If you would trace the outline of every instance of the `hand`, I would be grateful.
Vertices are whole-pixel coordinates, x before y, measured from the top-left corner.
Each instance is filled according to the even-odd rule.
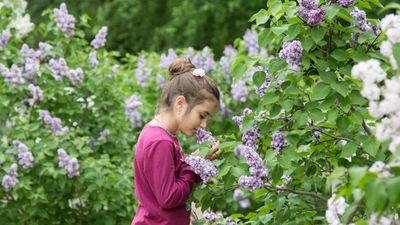
[[[211,151],[212,149],[212,153],[207,155],[205,158],[206,159],[211,160],[211,161],[217,158],[218,158],[221,153],[221,150],[219,150],[219,142],[217,142],[213,147],[212,145]]]

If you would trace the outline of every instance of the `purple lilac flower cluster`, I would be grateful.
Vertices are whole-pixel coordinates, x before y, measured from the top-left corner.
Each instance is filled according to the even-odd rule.
[[[7,174],[3,176],[2,183],[2,185],[5,191],[8,192],[14,187],[15,187],[18,182],[19,182],[17,178],[18,174],[17,171],[18,167],[16,163],[13,163],[10,168],[10,170]]]
[[[223,117],[228,117],[232,114],[232,110],[230,109],[226,106],[224,101],[223,98],[224,95],[222,91],[220,91],[220,105],[221,113]]]
[[[62,127],[61,121],[60,119],[55,117],[53,118],[47,110],[39,110],[39,115],[40,119],[44,121],[46,124],[51,126],[52,134],[55,135],[62,135],[69,131],[69,128],[67,127]]]
[[[231,65],[235,60],[237,56],[238,53],[237,50],[230,45],[226,45],[223,52],[223,56],[221,57],[219,62],[221,66],[221,71],[227,79],[226,78],[226,83],[231,83],[232,77],[231,69]]]
[[[337,4],[341,6],[346,7],[350,6],[354,4],[356,0],[328,0],[327,2],[328,4],[332,4],[336,2]]]
[[[235,189],[234,192],[233,196],[234,200],[238,202],[241,208],[248,208],[251,204],[249,199],[244,198],[244,194],[242,190],[238,189]]]
[[[31,93],[33,97],[32,100],[32,105],[35,102],[42,101],[44,100],[43,93],[43,92],[40,88],[39,86],[36,86],[32,84],[30,84],[29,83],[28,88]]]
[[[379,35],[380,31],[381,33],[380,29],[368,22],[367,21],[366,15],[365,11],[358,9],[360,8],[355,7],[350,13],[351,17],[357,21],[357,25],[353,24],[352,23],[351,27],[357,27],[362,32],[373,31],[375,35]],[[355,32],[357,33],[352,33],[352,40],[355,44],[356,43],[361,33],[359,32]]]
[[[66,171],[69,178],[73,178],[75,176],[79,176],[80,174],[80,167],[79,163],[77,159],[73,157],[70,157],[64,149],[61,148],[57,150],[59,162],[58,164],[60,168],[64,168]]]
[[[242,129],[242,125],[244,117],[249,114],[252,113],[252,110],[248,108],[246,108],[243,110],[243,114],[240,116],[233,116],[232,119],[239,127],[241,129]]]
[[[24,67],[23,65],[24,70],[23,73],[27,76],[31,75],[35,72],[37,72],[39,71],[40,63],[40,59],[41,51],[39,50],[35,51],[34,49],[28,48],[30,47],[26,44],[23,44],[22,49],[21,47],[20,53],[24,60],[23,61]]]
[[[97,66],[99,62],[97,58],[97,53],[96,51],[92,51],[89,55],[89,63],[92,68],[96,68],[96,66]]]
[[[19,165],[23,166],[24,169],[28,169],[33,167],[33,164],[34,158],[32,154],[29,150],[27,146],[21,142],[17,140],[13,140],[13,145],[17,147],[19,150],[18,154],[17,155],[19,161]]]
[[[104,129],[106,130],[103,130],[100,134],[102,138],[107,139],[109,137],[110,133],[111,132],[107,129]]]
[[[284,135],[283,132],[278,131],[280,132],[275,132],[272,137],[271,146],[271,147],[275,149],[276,154],[279,155],[281,154],[282,150],[288,143],[286,140]]]
[[[139,94],[135,93],[126,101],[126,105],[125,107],[127,116],[131,122],[133,128],[140,127],[142,124],[142,119],[141,115],[137,110],[142,104],[143,103],[139,100],[138,95]]]
[[[201,145],[202,144],[207,141],[211,142],[212,146],[216,145],[217,143],[216,139],[212,136],[212,133],[203,128],[198,128],[195,133],[197,140],[197,144]]]
[[[221,218],[223,218],[223,214],[219,212],[217,213],[211,212],[208,212],[204,213],[204,218],[211,223],[216,221],[217,220]]]
[[[166,80],[161,74],[157,73],[156,78],[158,86],[159,87],[162,89],[165,85],[166,84]]]
[[[265,56],[267,55],[266,50],[265,48],[260,48],[258,44],[258,36],[257,32],[253,30],[247,29],[244,34],[243,38],[245,45],[246,49],[247,49],[250,56],[259,56],[257,55]]]
[[[260,177],[248,176],[241,176],[238,181],[238,185],[247,188],[249,191],[253,191],[258,188],[261,188],[265,185]]]
[[[200,68],[204,69],[206,73],[211,72],[209,71],[215,70],[216,67],[214,59],[214,55],[212,54],[211,49],[207,46],[205,47],[204,47],[202,51],[193,55],[193,57],[191,57],[191,61],[196,68]]]
[[[0,64],[0,72],[3,76],[6,83],[9,84],[21,84],[25,83],[25,81],[22,75],[23,73],[23,69],[14,64],[11,67],[11,69],[9,69],[5,66],[2,64]]]
[[[185,162],[191,167],[194,172],[200,176],[204,183],[208,183],[209,179],[217,175],[218,174],[218,170],[212,162],[208,160],[198,156],[189,155],[185,157]]]
[[[69,37],[74,35],[75,23],[75,19],[72,15],[68,14],[68,12],[67,7],[65,3],[61,3],[60,7],[59,9],[55,8],[53,11],[54,17],[55,17],[55,21],[57,25],[61,30],[61,31],[65,33],[66,37]]]
[[[231,94],[233,99],[238,101],[241,102],[245,102],[249,94],[244,80],[239,80],[239,81],[233,84],[232,87]]]
[[[11,36],[11,32],[8,30],[4,30],[0,35],[0,50],[3,50],[4,48],[7,44],[12,35]]]
[[[291,42],[285,42],[283,45],[282,49],[279,53],[279,57],[282,59],[286,60],[286,61],[291,69],[295,70],[299,70],[301,65],[302,57],[302,53],[303,49],[301,45],[301,41],[295,40]]]
[[[242,140],[242,141],[246,146],[250,146],[251,147],[255,146],[255,144],[257,140],[260,135],[260,130],[258,127],[258,123],[255,121],[252,128],[251,128],[243,133]]]
[[[284,182],[276,187],[278,188],[281,189],[283,188],[286,188],[290,181],[292,181],[292,177],[291,177],[287,175],[282,175],[281,180]]]
[[[93,48],[98,49],[104,47],[106,41],[106,37],[108,32],[108,27],[104,26],[103,26],[96,35],[94,39],[91,42],[91,46],[93,46]]]
[[[324,18],[325,12],[325,11],[322,7],[318,7],[318,4],[316,0],[298,0],[299,5],[300,7],[298,13],[299,16],[306,18],[307,24],[311,26],[316,26],[321,24]]]
[[[160,57],[159,68],[168,68],[172,61],[178,57],[174,50],[175,49],[170,48],[168,49],[168,53],[167,55],[163,53],[162,53]]]
[[[138,58],[137,67],[135,70],[135,74],[137,79],[138,84],[142,87],[144,87],[146,86],[146,82],[147,80],[150,76],[151,71],[150,69],[146,67],[146,59],[142,56],[141,56]]]
[[[66,62],[64,58],[61,58],[57,59],[50,59],[49,64],[51,71],[52,69],[53,76],[56,80],[60,80],[65,76],[75,85],[82,81],[83,77],[83,70],[80,68],[73,69],[69,69]]]

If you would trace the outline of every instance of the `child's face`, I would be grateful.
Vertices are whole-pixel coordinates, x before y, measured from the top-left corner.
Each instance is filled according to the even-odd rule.
[[[188,113],[182,115],[178,121],[179,121],[179,129],[184,135],[188,136],[192,136],[198,128],[203,127],[201,128],[206,128],[208,119],[214,115],[217,109],[218,104],[216,101],[210,100],[205,100],[204,102],[193,107],[192,110]],[[187,109],[187,104],[185,104],[185,112]]]

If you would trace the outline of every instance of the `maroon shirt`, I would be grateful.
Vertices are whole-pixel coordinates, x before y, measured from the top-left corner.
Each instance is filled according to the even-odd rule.
[[[177,138],[171,135],[164,129],[160,127],[147,124],[143,129],[139,137],[136,147],[134,162],[135,191],[139,204],[134,218],[131,225],[190,225],[190,212],[186,208],[186,202],[191,192],[193,185],[200,181],[200,177],[194,173],[184,161],[184,156]]]

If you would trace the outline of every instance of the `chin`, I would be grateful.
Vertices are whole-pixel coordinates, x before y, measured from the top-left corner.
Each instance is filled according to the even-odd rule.
[[[191,130],[183,132],[182,132],[186,137],[190,137],[194,135],[195,133],[195,131]]]

